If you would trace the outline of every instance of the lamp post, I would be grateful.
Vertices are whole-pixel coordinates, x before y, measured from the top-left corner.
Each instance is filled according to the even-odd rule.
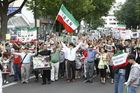
[[[41,20],[37,19],[37,0],[34,0],[33,4],[34,6],[34,15],[35,23],[35,27],[37,30],[37,41],[39,39],[38,36],[38,32],[40,25],[40,21]]]

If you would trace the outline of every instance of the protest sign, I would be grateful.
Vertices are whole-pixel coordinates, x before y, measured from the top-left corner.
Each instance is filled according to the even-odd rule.
[[[132,32],[132,38],[139,38],[139,33],[137,32]]]
[[[113,50],[113,46],[111,45],[106,44],[105,47],[106,50],[108,51],[112,51]]]
[[[114,56],[112,57],[113,65],[116,66],[117,66],[125,64],[127,59],[128,53],[123,53],[116,56]]]
[[[37,39],[37,30],[35,28],[32,28],[28,29],[17,29],[17,39],[20,41],[25,42],[29,42],[33,40]]]
[[[10,40],[11,39],[11,35],[10,34],[6,34],[6,40]]]
[[[127,39],[131,39],[132,33],[132,31],[130,30],[124,30],[120,31],[120,33],[121,39],[126,40]]]
[[[47,63],[44,59],[44,57],[34,57],[33,60],[33,69],[38,69],[49,68],[50,66],[48,61]]]

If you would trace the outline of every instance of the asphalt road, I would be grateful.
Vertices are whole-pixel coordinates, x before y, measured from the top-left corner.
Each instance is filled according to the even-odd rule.
[[[60,80],[55,82],[53,82],[49,85],[41,85],[41,81],[39,82],[34,82],[33,80],[28,84],[24,84],[18,83],[14,85],[7,87],[4,88],[4,93],[114,93],[113,90],[113,84],[110,84],[108,80],[107,83],[105,85],[101,84],[100,84],[98,79],[95,79],[93,83],[84,83],[83,80],[77,80],[74,82],[68,83],[64,80]],[[140,93],[140,88],[137,90],[139,90],[138,93]]]

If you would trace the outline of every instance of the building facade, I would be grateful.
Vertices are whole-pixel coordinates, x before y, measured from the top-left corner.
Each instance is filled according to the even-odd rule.
[[[118,28],[120,25],[119,21],[117,19],[114,14],[116,13],[114,12],[118,10],[122,7],[120,6],[124,4],[126,0],[116,0],[116,2],[114,3],[107,16],[104,16],[102,17],[105,22],[104,27],[109,28]],[[122,28],[122,25],[121,26]]]

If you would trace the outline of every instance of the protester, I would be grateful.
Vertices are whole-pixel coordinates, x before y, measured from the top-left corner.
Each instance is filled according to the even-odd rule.
[[[114,70],[114,93],[123,93],[124,88],[125,76],[126,72],[125,67],[116,67]],[[117,44],[116,49],[117,47],[115,55],[119,55],[119,54],[123,53],[123,46],[122,45],[118,45]]]
[[[101,77],[100,75],[101,81],[101,83],[105,84],[106,82],[106,69],[108,69],[108,64],[109,58],[107,57],[109,57],[107,52],[108,51],[104,49],[104,48],[103,46],[100,50],[101,54],[100,55],[100,60],[98,66],[99,70],[100,68],[100,73]]]
[[[66,53],[67,57],[67,70],[68,78],[68,82],[70,82],[74,80],[75,78],[75,71],[76,63],[75,65],[76,56],[76,52],[79,48],[81,46],[82,42],[81,42],[75,47],[76,46],[72,43],[69,44],[69,47],[67,47],[62,41],[61,43],[63,47],[64,53]]]
[[[111,79],[111,83],[114,83],[114,93],[123,93],[124,83],[127,79],[129,75],[130,78],[131,73],[129,70],[133,68],[133,63],[131,68],[131,64],[126,66],[119,67],[115,67],[112,58],[119,55],[123,53],[134,54],[136,62],[139,64],[140,62],[140,55],[139,57],[140,51],[139,44],[140,44],[137,39],[124,40],[120,38],[120,40],[116,39],[111,36],[107,36],[103,34],[100,38],[95,38],[98,36],[92,36],[93,34],[89,32],[88,34],[79,34],[73,36],[69,34],[63,34],[62,38],[53,33],[46,38],[46,41],[39,41],[35,44],[31,42],[21,43],[23,42],[14,43],[11,50],[11,53],[10,53],[9,45],[11,44],[6,44],[5,48],[5,44],[0,44],[0,50],[1,48],[4,55],[5,51],[8,55],[9,53],[8,57],[3,57],[4,61],[9,60],[12,64],[13,62],[14,74],[14,80],[17,81],[21,79],[22,79],[22,83],[28,83],[29,78],[31,70],[30,71],[32,58],[33,57],[33,59],[37,57],[41,58],[39,62],[43,63],[44,68],[34,68],[35,80],[38,81],[42,74],[42,85],[51,84],[51,81],[56,81],[61,78],[66,79],[67,79],[67,82],[71,82],[78,78],[86,80],[84,82],[92,83],[94,78],[98,79],[97,80],[101,79],[101,83],[105,84],[108,80],[108,73],[106,72],[109,72],[109,82]],[[37,53],[29,53],[28,51],[34,52],[34,48],[36,48],[37,46],[38,52],[37,54],[34,58],[33,56]],[[58,47],[58,43],[57,43],[60,38],[62,47]],[[132,88],[131,84],[130,83],[128,86],[131,92]],[[13,60],[10,59],[11,54],[12,52],[13,56]],[[79,44],[81,37],[83,41],[84,39],[84,43],[80,42]],[[7,67],[13,66],[12,65],[8,63]],[[21,49],[21,51],[15,52],[17,49]],[[8,68],[11,73],[12,69],[13,68]],[[34,59],[33,65],[35,65],[35,61]],[[9,52],[6,52],[6,48],[7,49]],[[98,75],[100,75],[100,78],[98,78]],[[84,78],[80,77],[83,75]],[[97,51],[102,50],[99,52]],[[9,75],[6,76],[9,77]],[[74,43],[69,43],[72,42]]]
[[[28,53],[28,48],[25,48],[23,51],[23,48],[21,53],[13,53],[16,55],[20,55],[22,59],[21,64],[21,75],[22,81],[20,82],[25,83],[29,83],[30,73],[31,60],[32,56],[33,56],[37,53]]]
[[[128,56],[128,61],[131,65],[132,63],[130,74],[127,82],[125,82],[125,85],[128,86],[128,93],[137,93],[137,88],[140,84],[140,66],[135,60],[135,56],[131,54]]]
[[[62,78],[64,78],[66,70],[65,72],[65,56],[63,51],[61,49],[60,54],[60,61],[59,59],[60,63],[59,72],[59,76]]]
[[[59,70],[59,66],[60,62],[59,63],[60,57],[60,49],[56,48],[54,48],[52,53],[51,54],[51,67],[52,65],[51,74],[51,81],[57,81],[58,79]]]
[[[93,50],[93,46],[91,45],[90,44],[88,48],[87,49],[86,65],[86,80],[84,81],[85,83],[89,82],[92,83],[93,82],[94,68],[95,62],[94,64],[95,57],[97,53],[97,51],[95,50]]]
[[[15,74],[14,77],[14,81],[18,81],[21,80],[21,60],[22,62],[21,56],[17,55],[13,55],[13,66]]]
[[[47,64],[47,67],[46,68],[43,68],[41,69],[42,70],[42,73],[41,74],[42,74],[42,85],[46,85],[48,83],[48,84],[51,84],[51,63],[50,63],[50,55],[51,55],[51,50],[49,50],[47,45],[44,45],[43,50],[39,52],[38,52],[38,55],[41,55],[42,56],[42,62],[44,62],[45,64]],[[47,81],[46,81],[46,78],[47,78]],[[40,74],[38,73],[38,74]],[[47,82],[48,81],[48,82]]]
[[[80,51],[81,50],[77,51],[76,58],[76,68],[75,75],[75,79],[77,79],[81,78],[82,67],[81,56]]]

